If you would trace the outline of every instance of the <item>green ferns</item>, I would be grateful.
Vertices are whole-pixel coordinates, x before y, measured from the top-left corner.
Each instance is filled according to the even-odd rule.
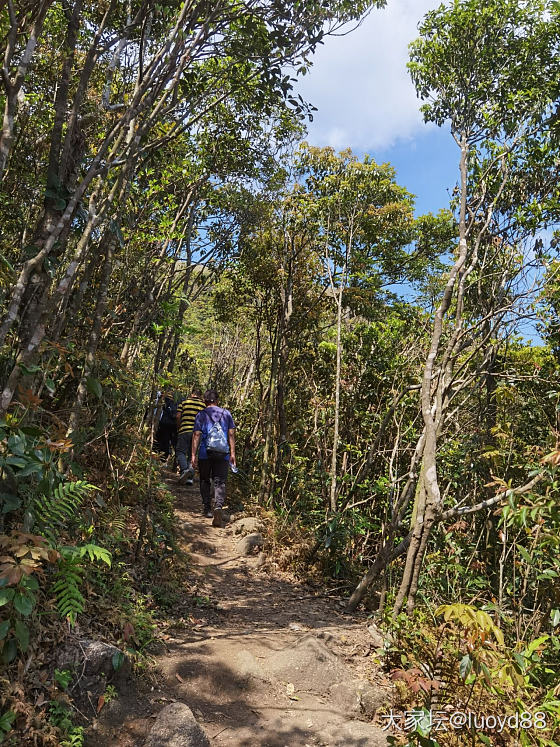
[[[50,495],[42,495],[35,498],[33,508],[36,523],[53,548],[59,550],[60,556],[52,590],[56,598],[58,612],[64,618],[68,619],[71,625],[75,624],[78,614],[84,611],[85,601],[81,588],[84,572],[84,561],[86,557],[93,563],[101,562],[111,566],[111,553],[105,549],[90,543],[78,547],[72,546],[59,547],[60,535],[76,517],[88,492],[98,488],[84,481],[61,482],[53,488]]]
[[[75,624],[78,614],[83,612],[85,601],[81,588],[84,570],[83,561],[86,556],[94,563],[101,561],[111,566],[111,554],[105,549],[94,544],[87,544],[79,547],[63,547],[60,551],[61,556],[52,590],[56,597],[58,611],[61,616],[67,619],[71,625]]]
[[[76,621],[77,617],[84,609],[85,601],[81,588],[83,580],[84,569],[83,562],[86,557],[93,563],[102,562],[111,565],[111,553],[105,549],[92,543],[77,547],[72,546],[58,547],[60,557],[52,590],[56,598],[58,613],[73,625]],[[34,504],[35,519],[43,534],[49,541],[53,547],[57,547],[59,534],[74,520],[88,492],[98,488],[84,481],[62,482],[54,487],[51,494],[36,497]]]
[[[77,617],[84,610],[84,597],[80,589],[82,581],[83,569],[80,563],[74,559],[68,560],[63,558],[60,562],[57,572],[55,581],[52,587],[52,591],[56,597],[58,611],[61,616],[68,619],[71,625],[75,624]]]
[[[84,481],[62,482],[52,489],[52,495],[40,495],[35,498],[33,508],[35,519],[42,531],[43,535],[53,542],[55,542],[57,531],[64,527],[74,519],[88,492],[98,488]]]

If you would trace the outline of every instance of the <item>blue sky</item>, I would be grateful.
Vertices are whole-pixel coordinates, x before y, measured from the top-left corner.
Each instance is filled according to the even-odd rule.
[[[418,36],[418,25],[426,12],[440,5],[441,0],[388,0],[386,9],[374,9],[358,28],[345,36],[328,37],[316,52],[310,73],[298,82],[296,91],[317,108],[313,122],[308,125],[308,141],[314,145],[329,145],[339,150],[349,147],[357,154],[369,153],[379,162],[390,162],[396,170],[397,182],[416,195],[416,213],[420,214],[448,207],[450,194],[458,179],[458,149],[447,129],[424,124],[420,109],[420,103],[407,71],[408,44]],[[533,323],[521,324],[523,335],[537,344],[541,342]]]
[[[436,211],[448,206],[449,194],[456,181],[458,157],[457,148],[448,132],[425,124],[419,111],[419,102],[407,71],[408,45],[417,35],[417,26],[426,11],[440,4],[437,0],[389,0],[386,8],[372,11],[359,27],[346,36],[328,37],[316,53],[310,73],[298,82],[297,91],[318,109],[309,128],[308,141],[315,145],[330,145],[338,149],[350,147],[357,153],[369,152],[378,162],[389,162],[397,169],[397,181],[417,196],[417,213]]]
[[[436,213],[439,209],[448,207],[451,192],[458,176],[458,147],[446,131],[425,128],[412,138],[398,141],[392,145],[365,150],[372,154],[378,162],[389,162],[397,171],[397,182],[416,195],[416,214],[431,212]]]

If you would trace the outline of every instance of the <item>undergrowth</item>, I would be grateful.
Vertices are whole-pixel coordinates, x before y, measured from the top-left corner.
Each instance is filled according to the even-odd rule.
[[[74,641],[90,638],[117,645],[139,673],[149,673],[152,653],[168,616],[178,606],[178,591],[184,583],[188,560],[176,545],[173,521],[173,498],[162,482],[159,462],[145,446],[145,435],[131,437],[122,443],[123,455],[110,454],[113,470],[107,470],[107,454],[93,447],[76,460],[68,462],[73,445],[62,437],[57,440],[41,427],[26,426],[13,414],[0,423],[0,467],[4,506],[0,539],[0,652],[7,676],[0,683],[0,742],[7,744],[37,744],[81,747],[89,720],[96,714],[87,703],[76,710],[75,672],[63,672],[57,667],[58,654]],[[114,465],[119,464],[123,470],[115,480]],[[122,658],[112,663],[116,671],[122,664]]]

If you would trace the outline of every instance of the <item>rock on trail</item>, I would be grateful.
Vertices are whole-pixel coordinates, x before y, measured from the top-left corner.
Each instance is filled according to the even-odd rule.
[[[210,747],[210,743],[204,731],[197,722],[191,710],[183,703],[175,702],[163,708],[157,716],[156,721],[145,742],[144,747]]]
[[[214,605],[197,613],[198,623],[186,629],[179,627],[166,642],[166,651],[157,656],[157,685],[145,693],[125,691],[102,712],[85,745],[131,747],[227,747],[309,747],[313,745],[349,747],[384,747],[388,744],[385,732],[373,723],[376,712],[390,700],[390,685],[375,671],[370,654],[375,647],[365,619],[346,616],[328,599],[263,564],[263,555],[239,555],[239,538],[263,531],[258,519],[243,519],[217,530],[200,514],[197,487],[178,487],[171,477],[168,485],[177,496],[176,516],[184,547],[190,554],[199,596],[211,599]]]

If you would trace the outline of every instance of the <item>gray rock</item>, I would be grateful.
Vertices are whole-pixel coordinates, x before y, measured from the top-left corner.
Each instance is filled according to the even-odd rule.
[[[247,555],[251,554],[254,548],[261,547],[264,545],[264,537],[259,533],[252,533],[254,534],[249,534],[241,539],[236,546],[236,550],[239,555]]]
[[[130,674],[131,666],[129,658],[119,648],[101,641],[83,639],[81,640],[71,640],[62,650],[57,657],[57,668],[62,669],[70,669],[75,671],[79,679],[84,678],[88,679],[102,677],[114,679],[126,678]]]
[[[264,525],[257,517],[247,517],[234,521],[232,525],[233,534],[239,534],[244,535],[259,532],[263,529]]]
[[[375,714],[385,703],[387,698],[384,691],[371,686],[369,682],[361,680],[350,680],[335,683],[330,689],[330,698],[332,703],[338,711],[351,718],[365,717],[372,718]]]
[[[185,703],[175,702],[163,708],[158,715],[154,724],[145,742],[143,747],[210,747],[210,742],[205,732],[197,722],[191,710]]]
[[[370,624],[367,628],[369,634],[376,649],[377,648],[384,648],[385,643],[385,639],[381,632],[377,628],[374,624]]]
[[[297,690],[303,690],[314,693],[323,693],[328,691],[332,683],[340,681],[344,675],[344,667],[338,659],[327,647],[324,642],[319,640],[314,635],[308,634],[302,637],[294,644],[273,653],[268,660],[267,666],[274,676],[282,682],[293,683]]]

